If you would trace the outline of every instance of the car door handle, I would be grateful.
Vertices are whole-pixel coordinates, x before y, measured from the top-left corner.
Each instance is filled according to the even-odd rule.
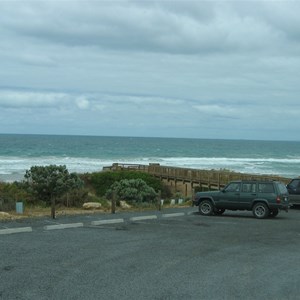
[[[256,196],[256,193],[252,193],[251,195]]]

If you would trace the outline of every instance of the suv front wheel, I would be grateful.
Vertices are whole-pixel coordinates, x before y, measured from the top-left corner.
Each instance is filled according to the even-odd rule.
[[[252,211],[253,211],[253,215],[257,218],[261,219],[266,218],[269,216],[269,209],[267,205],[261,202],[254,204]]]
[[[213,214],[214,210],[214,208],[212,202],[208,200],[203,200],[199,205],[199,211],[201,215],[203,215],[208,216]]]

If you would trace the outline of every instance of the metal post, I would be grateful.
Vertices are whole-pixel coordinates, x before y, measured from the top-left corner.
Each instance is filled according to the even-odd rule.
[[[192,202],[191,201],[191,206],[194,206],[194,200],[193,202],[195,195],[195,190],[196,189],[192,188],[191,200]]]

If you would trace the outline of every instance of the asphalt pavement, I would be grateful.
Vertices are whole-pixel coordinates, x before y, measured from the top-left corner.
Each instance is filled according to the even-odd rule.
[[[114,215],[99,215],[63,217],[53,220],[46,218],[0,223],[0,230],[30,228],[27,232],[8,232],[0,234],[0,299],[31,299],[181,299],[298,299],[300,292],[300,210],[291,210],[287,213],[281,212],[276,218],[261,220],[255,219],[250,212],[227,212],[222,216],[203,217],[199,215],[196,208],[190,207],[154,212],[118,213]]]

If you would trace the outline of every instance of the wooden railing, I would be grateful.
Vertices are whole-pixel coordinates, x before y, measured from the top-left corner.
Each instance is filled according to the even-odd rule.
[[[274,175],[266,175],[248,174],[233,172],[226,170],[202,170],[187,168],[172,167],[166,166],[161,166],[160,164],[138,165],[140,164],[125,164],[115,163],[111,166],[102,168],[104,171],[111,170],[111,171],[120,170],[130,170],[141,171],[146,172],[155,176],[163,180],[178,182],[179,181],[183,183],[189,183],[191,187],[198,186],[206,187],[212,189],[219,189],[225,186],[229,182],[235,180],[277,180],[286,183],[291,179]]]

